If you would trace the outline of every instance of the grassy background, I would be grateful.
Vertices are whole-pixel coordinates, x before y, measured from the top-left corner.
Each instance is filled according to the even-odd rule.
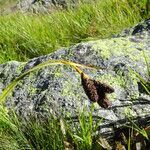
[[[79,5],[76,9],[72,9],[60,11],[55,11],[50,14],[29,14],[15,13],[7,15],[0,16],[0,64],[10,60],[14,60],[25,61],[31,58],[42,55],[50,53],[56,50],[61,47],[65,47],[83,41],[87,41],[92,39],[105,38],[110,37],[114,34],[119,32],[124,29],[132,26],[144,19],[150,17],[150,13],[147,12],[146,8],[147,0],[104,0],[106,1],[97,0],[97,1],[86,4]]]

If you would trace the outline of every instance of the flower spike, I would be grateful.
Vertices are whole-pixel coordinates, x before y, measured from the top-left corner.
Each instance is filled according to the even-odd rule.
[[[104,83],[98,82],[100,81],[93,80],[88,77],[84,75],[84,73],[81,74],[81,79],[82,85],[86,94],[91,101],[96,102],[102,107],[105,108],[109,107],[111,104],[108,98],[107,97],[106,93],[113,93],[114,91],[114,89],[108,85]]]

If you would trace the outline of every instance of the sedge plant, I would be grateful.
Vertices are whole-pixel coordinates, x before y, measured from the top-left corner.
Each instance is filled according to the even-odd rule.
[[[81,77],[82,85],[86,94],[91,101],[96,102],[102,107],[106,108],[109,107],[110,103],[108,99],[106,94],[114,92],[114,89],[110,86],[104,83],[102,83],[98,81],[92,79],[79,68],[80,67],[91,68],[95,68],[93,67],[92,67],[76,63],[70,61],[62,60],[49,60],[36,66],[28,70],[23,73],[18,77],[11,82],[3,91],[0,97],[0,102],[2,103],[9,94],[18,83],[24,77],[28,74],[32,72],[40,69],[47,66],[54,65],[63,64],[68,65],[75,69],[80,75]],[[103,69],[105,68],[100,68]]]
[[[9,130],[13,131],[12,135],[15,139],[14,144],[18,144],[19,141],[21,142],[24,138],[25,139],[22,147],[29,147],[29,149],[38,149],[40,150],[43,146],[46,147],[47,143],[51,143],[46,140],[44,140],[45,138],[48,139],[48,138],[52,141],[51,146],[54,146],[50,149],[58,149],[59,144],[63,149],[65,146],[65,141],[61,127],[61,124],[57,124],[58,120],[54,118],[50,119],[51,121],[47,123],[43,126],[44,125],[39,122],[35,121],[28,121],[29,124],[22,125],[21,120],[20,122],[16,116],[14,117],[13,118],[13,123],[11,122],[12,120],[11,120],[7,117],[8,121],[8,125],[12,124],[12,127],[14,127],[14,131],[13,128],[9,128]],[[93,67],[80,64],[64,60],[49,60],[36,66],[28,70],[23,73],[18,77],[11,82],[3,91],[1,96],[0,97],[1,107],[2,105],[4,109],[3,103],[4,103],[6,98],[11,92],[21,79],[22,79],[27,75],[32,72],[40,69],[47,66],[61,64],[70,66],[76,70],[80,75],[81,77],[82,85],[87,95],[92,101],[96,102],[106,109],[109,106],[107,104],[108,100],[105,93],[109,93],[113,92],[113,88],[110,87],[105,84],[101,83],[98,81],[90,79],[90,77],[82,71],[79,67],[82,67],[94,69],[98,67]],[[89,123],[87,126],[86,119],[86,118],[82,112],[79,116],[80,129],[81,129],[77,134],[73,134],[71,128],[68,133],[72,133],[71,135],[73,139],[72,139],[76,146],[80,147],[80,146],[84,148],[91,147],[93,142],[92,139],[93,137],[92,132],[97,130],[94,130],[98,127],[96,126],[93,127],[92,113],[89,117]],[[44,128],[48,126],[48,130]],[[4,130],[2,130],[3,134],[2,135],[4,134]],[[13,136],[16,134],[18,136]],[[17,139],[21,139],[18,141]],[[50,146],[48,146],[49,150]],[[6,123],[6,121],[3,122]],[[100,68],[103,69],[105,68]],[[51,133],[46,133],[49,132]]]

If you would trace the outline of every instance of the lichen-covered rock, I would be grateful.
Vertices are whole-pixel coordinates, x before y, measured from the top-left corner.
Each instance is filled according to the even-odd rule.
[[[92,41],[75,45],[69,48],[63,48],[51,54],[32,59],[28,63],[14,62],[10,62],[0,65],[0,92],[14,79],[22,73],[37,65],[50,59],[67,60],[86,65],[90,65],[97,66],[97,69],[81,68],[87,74],[92,78],[111,85],[115,89],[114,93],[108,95],[110,100],[111,100],[112,106],[106,109],[102,108],[95,102],[94,105],[93,117],[96,119],[104,118],[100,131],[105,135],[112,135],[112,133],[116,127],[124,125],[127,121],[126,116],[127,113],[133,116],[135,120],[146,123],[149,118],[150,120],[150,97],[143,88],[139,79],[132,70],[136,71],[139,75],[147,81],[149,81],[147,70],[147,67],[144,55],[145,55],[149,64],[150,52],[150,32],[149,28],[150,20],[146,21],[140,25],[146,26],[144,23],[148,26],[137,34],[136,35],[133,29],[134,35],[129,35],[129,36],[107,39],[103,39],[96,41]],[[88,98],[84,91],[83,87],[81,85],[81,76],[72,68],[65,65],[55,65],[53,66],[48,66],[27,75],[18,83],[11,94],[7,97],[6,104],[7,108],[14,108],[19,115],[26,118],[30,116],[46,116],[51,113],[58,117],[69,117],[76,118],[80,111],[84,110],[85,115],[88,115],[93,104]],[[101,66],[107,69],[100,69]]]

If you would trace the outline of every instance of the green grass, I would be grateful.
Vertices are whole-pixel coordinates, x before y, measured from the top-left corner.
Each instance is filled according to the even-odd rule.
[[[63,140],[63,134],[62,134],[59,121],[51,117],[48,121],[41,121],[34,119],[31,120],[27,122],[19,117],[13,113],[12,113],[10,117],[1,106],[0,115],[0,149],[7,150],[20,150],[20,149],[24,150],[28,149],[35,150],[33,149],[39,150],[43,149],[48,150],[55,150],[59,149],[62,150],[64,149]]]
[[[99,150],[105,148],[111,150],[112,145],[111,147],[108,140],[99,136],[96,132],[98,128],[102,122],[102,119],[95,121],[92,116],[92,111],[93,113],[94,105],[91,109],[91,112],[87,115],[85,115],[84,110],[80,111],[77,119],[75,120],[78,121],[78,124],[73,122],[72,118],[66,121],[65,119],[61,118],[57,118],[50,114],[47,119],[39,119],[33,118],[26,120],[18,116],[11,110],[8,115],[7,109],[0,105],[0,149],[5,150],[44,150],[63,150],[68,148],[78,150]],[[147,145],[150,137],[150,131],[143,128],[138,127],[135,123],[130,120],[133,126],[130,126],[124,130],[119,133],[125,137],[122,139],[126,140],[120,143],[122,146],[125,145],[128,147],[128,150],[132,149],[131,147],[135,145],[136,141],[141,143],[146,141]],[[118,138],[113,140],[117,142],[113,147],[118,147],[119,143],[117,144]],[[140,141],[138,140],[140,135]],[[128,135],[125,134],[128,133]]]
[[[92,114],[88,114],[90,115],[85,117],[84,112],[79,113],[79,118],[77,118],[80,124],[76,125],[72,123],[74,122],[69,122],[61,119],[55,118],[51,114],[47,120],[42,120],[33,119],[26,121],[18,116],[14,113],[12,112],[10,116],[4,108],[5,107],[0,107],[0,149],[5,150],[27,150],[25,149],[34,150],[63,150],[69,146],[69,147],[73,147],[78,150],[88,149],[89,150],[93,149],[93,144],[97,142],[93,141],[93,140],[97,137],[94,135],[99,124],[93,122]],[[101,120],[98,122],[101,123]]]
[[[126,28],[134,25],[140,21],[146,18],[150,17],[146,10],[146,6],[147,0],[134,0],[134,4],[132,0],[108,0],[102,1],[98,0],[100,1],[79,5],[78,8],[60,11],[55,11],[50,14],[24,14],[18,13],[14,14],[10,14],[6,16],[0,16],[0,64],[10,60],[14,60],[25,61],[31,58],[42,55],[50,53],[56,50],[61,47],[66,47],[79,42],[94,39],[111,37],[114,34],[118,33],[122,30]]]
[[[98,128],[102,122],[103,119],[100,119],[100,120],[96,122],[96,121],[94,122],[92,115],[92,113],[94,109],[94,106],[91,110],[91,111],[88,115],[87,117],[84,113],[86,111],[81,112],[78,117],[79,125],[75,126],[75,128],[72,128],[72,126],[67,126],[69,137],[71,137],[72,140],[74,145],[76,146],[76,149],[81,150],[92,150],[96,141],[98,138],[98,136],[96,136],[96,132]],[[72,120],[71,121],[72,123]]]

